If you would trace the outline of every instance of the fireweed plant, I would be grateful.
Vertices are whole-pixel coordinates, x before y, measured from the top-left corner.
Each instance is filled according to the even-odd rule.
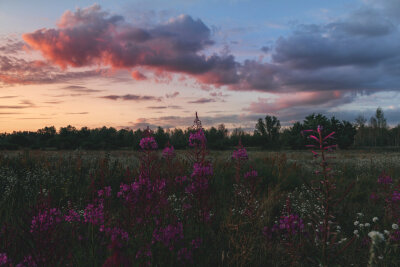
[[[353,183],[345,190],[344,194],[338,196],[336,188],[336,180],[332,169],[327,160],[334,157],[328,155],[338,146],[328,141],[334,138],[335,131],[324,136],[322,126],[318,125],[317,130],[306,130],[302,131],[302,135],[308,135],[308,137],[313,143],[306,146],[311,149],[314,158],[317,160],[319,167],[314,173],[318,178],[309,183],[304,182],[314,196],[317,202],[320,206],[318,210],[311,219],[311,226],[308,230],[308,236],[320,250],[320,258],[316,261],[323,266],[328,266],[338,260],[342,252],[354,241],[354,237],[347,242],[343,244],[340,238],[340,231],[337,231],[339,225],[337,220],[338,216],[336,210],[353,186]]]

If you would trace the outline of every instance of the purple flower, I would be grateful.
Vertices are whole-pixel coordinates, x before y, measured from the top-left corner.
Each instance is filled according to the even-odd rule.
[[[193,177],[195,176],[199,176],[203,177],[207,176],[211,176],[213,175],[213,171],[211,163],[205,164],[204,165],[200,163],[194,163],[193,168],[193,172],[191,176]]]
[[[281,216],[281,218],[279,221],[279,228],[280,230],[285,232],[290,235],[293,235],[299,232],[302,232],[304,228],[304,224],[303,221],[298,215],[294,214],[290,214],[286,216]]]
[[[175,156],[175,154],[174,147],[172,146],[168,146],[166,147],[165,147],[162,154],[164,158],[171,159]]]
[[[173,250],[173,244],[177,241],[178,241],[184,238],[183,231],[183,227],[182,223],[179,222],[176,226],[171,224],[164,228],[160,227],[160,228],[154,230],[153,235],[153,244],[157,241],[162,243],[166,246],[171,250]]]
[[[68,212],[68,214],[64,215],[64,220],[67,222],[79,222],[80,220],[80,216],[75,210],[71,209]]]
[[[392,201],[395,202],[400,201],[400,192],[396,191],[394,191],[392,195]]]
[[[144,150],[155,150],[159,147],[158,146],[154,138],[155,137],[145,137],[140,140],[140,147]]]
[[[199,130],[193,133],[190,133],[189,140],[189,146],[196,147],[194,146],[205,145],[206,141],[206,138],[202,129],[199,129]]]
[[[233,152],[232,158],[236,159],[237,160],[248,160],[248,156],[247,152],[245,148],[241,147],[242,148],[239,148]]]
[[[95,225],[100,224],[100,225],[104,224],[104,214],[103,210],[104,206],[102,201],[97,201],[97,203],[93,204],[92,203],[88,204],[84,211],[84,222],[89,223],[91,223]]]
[[[52,208],[48,210],[39,211],[38,215],[33,217],[31,223],[31,228],[30,233],[37,232],[41,232],[49,230],[52,227],[56,224],[60,223],[62,220],[61,213],[59,209],[55,208]]]
[[[6,253],[0,253],[0,265],[5,265],[8,261],[8,259]]]
[[[379,184],[388,185],[393,183],[393,181],[391,177],[387,175],[384,174],[386,173],[382,173],[378,178],[378,182]]]
[[[245,173],[244,176],[245,179],[249,179],[258,177],[258,172],[256,170],[252,170],[250,171]]]

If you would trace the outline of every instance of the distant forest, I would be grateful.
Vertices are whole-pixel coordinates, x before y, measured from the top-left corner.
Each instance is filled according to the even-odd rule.
[[[316,129],[318,125],[322,125],[325,132],[329,133],[335,131],[335,141],[341,149],[365,147],[400,147],[400,124],[395,127],[389,128],[382,109],[378,108],[374,116],[368,120],[362,116],[357,117],[354,123],[345,120],[341,121],[333,117],[329,118],[321,114],[312,114],[306,117],[303,122],[296,122],[291,127],[282,129],[278,118],[268,115],[264,118],[260,118],[257,122],[253,133],[248,133],[239,128],[228,131],[222,123],[217,127],[212,127],[204,130],[209,148],[218,150],[231,149],[238,144],[239,138],[244,146],[275,150],[282,149],[305,149],[305,145],[309,142],[301,134],[301,130]],[[87,149],[91,150],[110,149],[139,149],[139,142],[145,132],[141,129],[136,130],[124,129],[118,130],[112,127],[106,127],[91,129],[84,127],[77,129],[71,125],[60,128],[58,132],[54,126],[40,129],[35,132],[27,131],[17,131],[0,134],[0,149],[12,150],[21,149]],[[191,128],[185,130],[179,129],[165,130],[160,126],[152,133],[161,149],[169,142],[176,149],[184,149],[188,147],[188,140]]]

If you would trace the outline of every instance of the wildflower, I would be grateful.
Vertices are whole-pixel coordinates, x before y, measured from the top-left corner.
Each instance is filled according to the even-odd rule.
[[[371,220],[375,223],[378,221],[378,217],[375,217]]]
[[[354,226],[357,226],[359,223],[359,221],[355,221],[354,224]]]
[[[400,228],[399,227],[397,224],[392,224],[392,229],[396,230]]]
[[[387,230],[384,230],[384,234],[389,235],[391,233]]]
[[[8,259],[6,253],[0,253],[0,265],[5,265],[8,261]]]
[[[378,182],[379,184],[388,185],[393,183],[393,181],[391,177],[387,175],[384,174],[386,173],[382,173],[378,178]]]
[[[202,165],[201,163],[194,163],[193,168],[193,172],[191,176],[193,177],[195,176],[199,176],[203,177],[205,176],[209,176],[213,175],[213,171],[212,166],[210,163],[206,165]]]
[[[206,141],[206,139],[203,131],[200,127],[200,129],[193,133],[190,133],[189,140],[189,146],[193,146],[192,147],[200,145],[205,145]]]
[[[140,140],[140,147],[144,150],[154,150],[158,148],[158,146],[154,138],[155,137],[145,137]]]
[[[369,223],[365,223],[364,226],[366,227],[370,227],[370,224]]]
[[[400,192],[396,191],[394,191],[392,197],[392,201],[396,202],[399,201],[400,201]]]
[[[239,147],[238,149],[233,152],[232,158],[236,159],[237,160],[248,160],[248,155],[246,149],[243,147]]]
[[[290,234],[295,234],[298,232],[299,232],[303,231],[304,227],[304,225],[303,221],[298,215],[294,214],[291,214],[287,216],[282,216],[279,222],[279,227],[281,230],[285,230]]]
[[[354,230],[353,233],[356,235],[358,235],[359,231],[358,230]]]
[[[162,155],[165,158],[170,159],[174,157],[175,155],[174,147],[169,145],[169,142],[167,146],[167,147],[164,148]]]
[[[377,231],[372,231],[368,233],[368,235],[371,239],[373,244],[376,244],[380,242],[385,240],[384,235],[381,233]]]
[[[256,178],[258,176],[258,172],[256,170],[252,170],[250,171],[245,173],[244,176],[245,179]]]

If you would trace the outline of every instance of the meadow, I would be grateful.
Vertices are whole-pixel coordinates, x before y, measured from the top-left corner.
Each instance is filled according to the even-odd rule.
[[[398,227],[400,220],[400,152],[360,150],[335,150],[334,136],[320,128],[303,133],[309,136],[310,151],[249,151],[239,143],[235,151],[209,151],[202,129],[198,128],[189,137],[190,150],[176,150],[170,145],[160,149],[149,131],[140,140],[141,151],[0,151],[0,266],[186,266],[190,264],[199,266],[400,266],[399,248],[400,234]]]

